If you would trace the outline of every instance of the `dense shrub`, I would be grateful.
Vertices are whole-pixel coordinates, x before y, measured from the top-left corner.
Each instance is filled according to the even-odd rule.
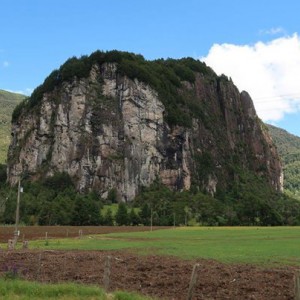
[[[114,50],[108,52],[96,51],[89,56],[73,57],[67,60],[58,70],[54,70],[45,80],[43,84],[37,87],[33,92],[30,98],[25,100],[14,109],[12,120],[17,121],[20,114],[38,106],[41,102],[44,93],[51,92],[63,82],[69,82],[76,78],[87,78],[91,69],[94,64],[100,65],[106,62],[110,62],[117,63],[119,75],[125,75],[132,79],[137,79],[150,85],[158,92],[159,97],[166,107],[166,121],[171,125],[181,125],[191,127],[191,114],[195,115],[196,111],[201,111],[201,107],[194,103],[192,107],[188,97],[184,97],[178,90],[182,85],[182,81],[187,81],[193,84],[195,80],[195,72],[198,72],[214,80],[217,79],[216,74],[202,62],[189,58],[185,58],[177,60],[172,59],[148,61],[141,55]]]
[[[65,172],[60,173],[59,171],[52,176],[48,177],[44,179],[43,184],[46,188],[48,188],[59,191],[63,191],[68,188],[70,187],[74,188],[74,186],[71,178],[69,174]]]
[[[273,225],[300,225],[300,202],[284,194],[276,194],[271,189],[267,188],[262,179],[246,173],[239,175],[241,179],[236,182],[236,186],[230,192],[218,193],[215,198],[210,195],[198,191],[184,192],[172,192],[162,185],[158,183],[154,183],[151,187],[143,189],[140,195],[135,198],[136,205],[140,207],[140,221],[145,225],[150,225],[151,212],[153,219],[154,225],[163,225],[184,224],[189,223],[209,226],[254,225],[260,225],[264,226]]]
[[[124,225],[129,225],[130,223],[129,217],[126,204],[122,202],[120,202],[118,206],[118,209],[115,218],[117,225],[121,226]]]
[[[6,168],[7,166],[3,164],[0,164],[0,185],[6,182],[7,177],[7,173]]]

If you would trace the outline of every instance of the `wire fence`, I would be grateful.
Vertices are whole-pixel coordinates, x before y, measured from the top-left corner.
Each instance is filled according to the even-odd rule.
[[[10,250],[4,249],[0,250],[0,277],[19,278],[47,283],[70,282],[97,285],[101,286],[108,292],[119,290],[133,291],[159,299],[246,299],[300,299],[299,277],[297,271],[284,267],[273,269],[268,269],[246,265],[238,265],[224,264],[213,261],[203,260],[181,260],[173,257],[152,255],[138,255],[134,252],[112,251],[83,251],[27,250],[28,244],[22,250]]]

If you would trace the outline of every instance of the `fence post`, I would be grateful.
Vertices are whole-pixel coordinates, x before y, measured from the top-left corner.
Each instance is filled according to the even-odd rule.
[[[111,264],[111,256],[107,256],[105,261],[104,272],[103,280],[104,286],[105,291],[108,291],[110,283]]]
[[[36,279],[39,280],[40,280],[41,270],[41,265],[42,253],[39,253],[38,258],[38,262],[36,276],[37,276]]]
[[[294,279],[295,283],[295,300],[300,300],[300,272],[297,272],[295,275]]]
[[[66,253],[64,256],[63,271],[63,279],[65,279],[66,275],[67,260]]]
[[[193,268],[193,269],[191,277],[188,291],[187,300],[191,300],[193,295],[194,290],[197,280],[198,270],[200,266],[199,264],[195,264]]]
[[[8,250],[14,250],[15,248],[15,239],[9,239],[8,242]]]
[[[28,249],[29,242],[26,240],[23,241],[22,249]]]

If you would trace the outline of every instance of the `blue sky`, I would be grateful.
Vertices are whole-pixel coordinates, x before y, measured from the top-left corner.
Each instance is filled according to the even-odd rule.
[[[189,56],[203,60],[218,73],[224,73],[232,78],[240,90],[246,89],[253,98],[258,114],[263,120],[283,128],[300,136],[299,118],[300,114],[300,29],[299,15],[300,1],[296,0],[277,1],[265,0],[244,1],[240,0],[123,0],[26,0],[1,0],[0,5],[1,14],[0,23],[0,89],[29,93],[42,82],[49,73],[60,66],[69,57],[89,54],[97,49],[104,50],[118,49],[142,54],[147,59],[165,58],[169,57],[176,58]]]

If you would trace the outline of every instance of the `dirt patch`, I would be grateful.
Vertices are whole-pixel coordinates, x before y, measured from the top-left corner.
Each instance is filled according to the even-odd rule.
[[[47,237],[50,238],[79,237],[79,231],[81,230],[83,235],[102,234],[112,233],[129,232],[150,231],[151,228],[147,226],[25,226],[23,227],[19,227],[20,233],[20,239],[24,239],[28,240],[39,239],[44,238],[47,231]],[[13,238],[15,228],[12,226],[0,226],[0,242],[7,242],[8,240]],[[156,226],[151,229],[155,230],[168,228],[172,227],[156,227]]]
[[[132,253],[117,251],[35,251],[29,250],[8,252],[3,250],[0,254],[0,277],[10,272],[15,272],[21,275],[24,279],[45,282],[58,282],[69,281],[87,284],[94,284],[103,286],[103,276],[106,257],[111,255],[111,266],[110,289],[112,291],[117,289],[121,290],[134,291],[161,299],[186,299],[190,278],[194,264],[199,262],[200,266],[193,299],[270,299],[275,300],[294,299],[294,278],[295,268],[291,267],[271,268],[262,268],[250,265],[225,264],[210,260],[185,261],[173,257],[159,256],[138,256]]]

